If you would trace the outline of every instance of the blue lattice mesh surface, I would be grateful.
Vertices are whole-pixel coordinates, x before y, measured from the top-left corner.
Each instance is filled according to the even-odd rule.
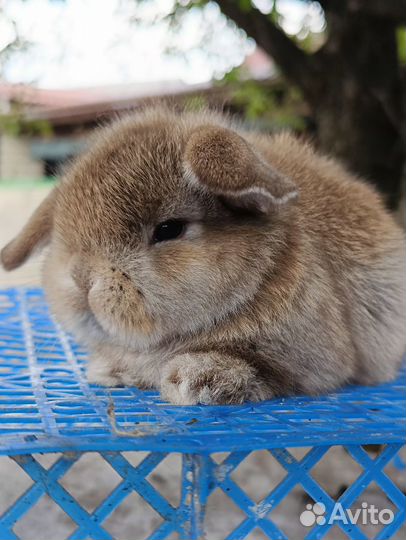
[[[160,518],[148,539],[180,538],[197,540],[204,537],[206,503],[215,491],[227,497],[244,516],[225,539],[257,538],[255,531],[270,539],[288,539],[273,513],[292,493],[296,486],[300,486],[311,500],[324,504],[327,516],[333,511],[336,499],[346,510],[358,502],[372,482],[385,493],[386,500],[394,510],[394,519],[373,536],[378,539],[393,538],[405,520],[405,496],[387,473],[388,464],[405,467],[397,455],[405,440],[405,400],[404,373],[393,383],[370,388],[352,387],[332,395],[316,398],[301,397],[227,407],[176,407],[162,402],[156,392],[142,392],[134,388],[106,389],[88,385],[84,374],[85,354],[50,317],[41,289],[0,291],[0,454],[10,456],[34,483],[16,499],[9,500],[7,508],[0,517],[0,540],[18,540],[16,526],[45,494],[72,520],[74,528],[68,538],[72,540],[114,540],[106,525],[110,516],[131,493],[137,492]],[[61,482],[86,451],[99,452],[102,459],[117,473],[121,480],[92,511],[86,510]],[[236,481],[234,474],[254,449],[266,449],[286,474],[260,501],[253,498]],[[346,453],[362,470],[340,495],[332,496],[315,478],[314,471],[333,445],[344,445]],[[179,502],[174,505],[151,484],[150,475],[173,450],[183,453]],[[305,539],[316,540],[331,532],[333,526],[327,522],[314,524],[305,531]],[[357,540],[369,538],[359,526],[339,522],[338,526],[345,537]],[[57,460],[47,469],[35,454],[40,452],[59,452]],[[147,450],[148,454],[135,466],[122,451]],[[367,443],[384,443],[377,456],[372,456],[362,447]],[[288,447],[311,447],[299,457]],[[210,453],[224,450],[228,454],[219,461]],[[114,408],[117,428],[113,427],[109,412]],[[291,521],[299,517],[288,515]]]
[[[405,394],[404,373],[393,383],[372,387],[352,387],[330,395],[317,398],[298,397],[237,406],[208,406],[178,407],[162,402],[157,392],[127,388],[107,389],[87,384],[85,373],[85,353],[61,329],[51,318],[41,290],[12,289],[0,292],[0,453],[10,455],[78,449],[82,451],[145,450],[193,452],[246,450],[316,445],[382,443],[402,443],[405,439]],[[118,431],[113,427],[108,411],[113,402]]]

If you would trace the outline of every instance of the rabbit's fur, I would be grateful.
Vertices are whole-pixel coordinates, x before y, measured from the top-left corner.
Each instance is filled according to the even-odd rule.
[[[8,270],[18,266],[40,245],[50,243],[43,274],[46,293],[56,318],[90,349],[89,380],[104,385],[135,385],[158,388],[164,397],[175,404],[234,403],[296,393],[318,394],[352,382],[367,384],[393,379],[405,348],[405,246],[403,234],[371,187],[353,177],[340,164],[317,153],[288,133],[270,136],[242,130],[229,119],[214,113],[179,113],[155,107],[126,118],[101,132],[94,146],[79,158],[21,232],[2,252],[2,263]],[[183,237],[153,244],[153,231],[157,224],[178,217],[188,223]]]

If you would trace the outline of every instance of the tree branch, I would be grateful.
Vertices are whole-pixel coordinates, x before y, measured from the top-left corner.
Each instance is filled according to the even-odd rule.
[[[319,74],[318,63],[313,55],[308,55],[303,51],[277,26],[272,22],[268,16],[260,12],[257,8],[253,7],[246,11],[241,10],[235,0],[216,0],[223,14],[235,22],[236,25],[244,30],[249,37],[253,38],[260,47],[274,59],[288,79],[299,87],[307,98],[314,99],[316,83]]]
[[[391,19],[400,23],[406,22],[406,0],[349,0],[348,6],[349,12],[358,12],[380,17]]]
[[[325,11],[338,12],[346,12],[352,14],[363,14],[377,17],[381,17],[402,24],[406,23],[406,0],[319,0],[319,2]]]

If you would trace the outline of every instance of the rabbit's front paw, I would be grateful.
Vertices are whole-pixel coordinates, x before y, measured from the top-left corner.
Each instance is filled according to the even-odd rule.
[[[240,359],[218,353],[193,353],[180,355],[169,362],[165,368],[161,384],[161,393],[163,398],[177,405],[212,404],[235,404],[242,403],[247,400],[260,400],[266,397],[260,383],[256,380],[254,371],[247,363]]]
[[[121,377],[117,374],[114,371],[108,364],[104,364],[96,362],[94,363],[90,362],[87,369],[87,378],[89,383],[107,387],[114,387],[123,385]]]

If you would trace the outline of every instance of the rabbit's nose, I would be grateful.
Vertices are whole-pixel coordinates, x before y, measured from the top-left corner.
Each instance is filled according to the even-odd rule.
[[[82,291],[87,294],[91,287],[90,272],[87,266],[80,261],[75,261],[71,269],[71,276],[78,288]]]

